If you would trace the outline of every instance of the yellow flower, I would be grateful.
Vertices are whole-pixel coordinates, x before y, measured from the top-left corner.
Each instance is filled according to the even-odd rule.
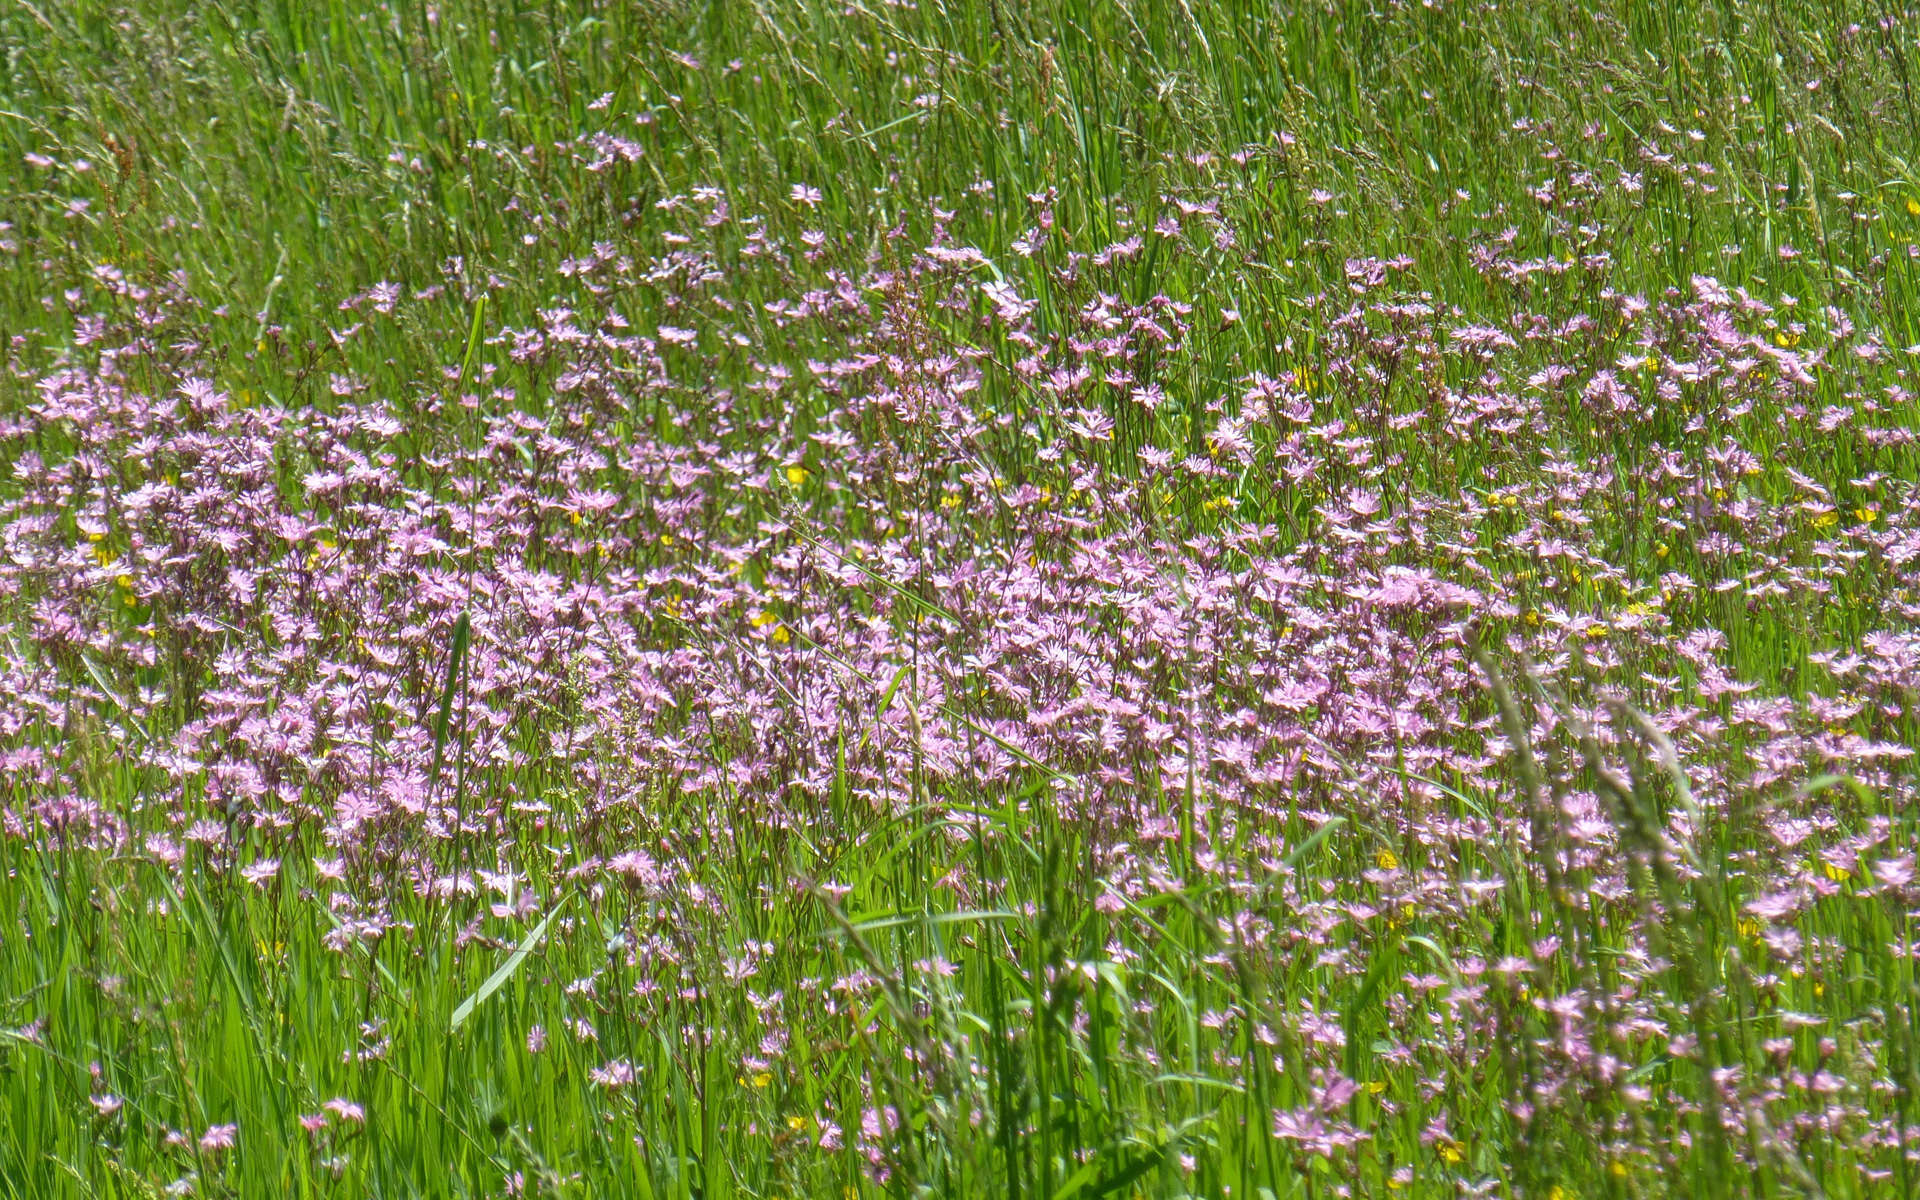
[[[1818,514],[1810,520],[1810,524],[1813,528],[1820,529],[1830,528],[1838,523],[1839,518],[1838,513],[1832,510],[1828,510]]]
[[[1671,550],[1666,543],[1662,542],[1655,545],[1654,552],[1656,557],[1662,559],[1667,558]]]
[[[1615,1161],[1609,1164],[1609,1172],[1615,1179],[1623,1179],[1627,1178],[1629,1173],[1628,1169],[1624,1163],[1619,1161]]]
[[[1374,857],[1377,867],[1383,871],[1391,871],[1397,869],[1400,864],[1398,858],[1390,849],[1382,848],[1376,852]]]
[[[1782,348],[1791,348],[1797,346],[1801,339],[1800,334],[1790,334],[1784,331],[1776,331],[1774,338],[1777,345]]]
[[[1365,1086],[1369,1094],[1377,1096],[1383,1093],[1387,1087],[1387,1083],[1383,1080],[1372,1080]]]
[[[1823,860],[1821,865],[1824,873],[1828,879],[1834,882],[1843,882],[1851,878],[1849,871],[1832,863]]]
[[[1547,1200],[1578,1200],[1578,1194],[1570,1189],[1557,1184],[1551,1187],[1547,1195]]]
[[[764,1089],[771,1085],[774,1076],[769,1072],[761,1072],[753,1076],[752,1081],[752,1086],[756,1089]]]
[[[1439,1156],[1444,1162],[1450,1165],[1456,1165],[1464,1161],[1465,1146],[1456,1140],[1444,1140],[1437,1144],[1436,1149]]]
[[[806,483],[810,473],[803,465],[789,465],[785,471],[786,480],[793,486],[798,487]]]
[[[1920,201],[1910,198],[1906,202],[1906,209],[1909,216],[1920,217]]]
[[[798,1132],[805,1129],[808,1123],[806,1118],[798,1115],[794,1115],[787,1118],[787,1124],[790,1131]]]

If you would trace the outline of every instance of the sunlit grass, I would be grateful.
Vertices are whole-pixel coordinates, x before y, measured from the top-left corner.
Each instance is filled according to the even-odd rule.
[[[1382,752],[1392,802],[1366,808],[1338,781],[1355,767],[1328,749],[1325,784],[1241,814],[1190,774],[1135,798],[1165,829],[1113,829],[1073,805],[1110,762],[1016,757],[1002,788],[956,795],[926,745],[998,743],[990,719],[1026,720],[985,666],[956,684],[911,661],[871,678],[837,731],[818,821],[800,824],[727,781],[755,714],[685,736],[716,784],[646,774],[607,713],[530,708],[498,759],[472,750],[465,610],[422,610],[414,714],[383,714],[392,736],[424,730],[448,822],[378,866],[314,827],[267,831],[218,813],[235,849],[78,846],[30,815],[40,784],[0,782],[0,1191],[13,1197],[162,1195],[1135,1196],[1909,1194],[1900,1128],[1916,1123],[1912,918],[1870,865],[1813,854],[1873,827],[1888,858],[1915,844],[1904,764],[1876,788],[1794,776],[1767,796],[1833,818],[1796,857],[1731,783],[1766,738],[1730,729],[1708,823],[1688,824],[1688,776],[1620,711],[1600,735],[1578,723],[1704,669],[1671,651],[1688,629],[1724,631],[1728,671],[1767,697],[1835,691],[1808,659],[1914,615],[1910,559],[1861,558],[1830,594],[1714,590],[1723,577],[1830,558],[1844,531],[1889,529],[1881,490],[1916,480],[1911,445],[1811,437],[1761,374],[1693,390],[1695,275],[1768,302],[1750,321],[1780,350],[1834,342],[1829,306],[1888,340],[1880,357],[1834,355],[1793,403],[1863,409],[1911,429],[1906,347],[1919,343],[1913,18],[1869,6],[1053,4],[86,3],[0,11],[0,408],[7,466],[71,453],[77,430],[27,421],[39,378],[90,361],[75,315],[127,324],[171,277],[206,304],[128,360],[131,384],[171,395],[179,363],[208,364],[235,408],[296,412],[377,397],[401,426],[384,445],[410,487],[465,498],[446,463],[500,436],[495,482],[547,487],[537,441],[485,426],[502,412],[578,434],[566,358],[511,353],[556,308],[687,334],[657,351],[679,376],[671,402],[609,416],[627,442],[690,448],[779,438],[779,473],[656,528],[615,569],[649,595],[647,644],[726,654],[655,580],[718,546],[768,598],[738,636],[824,671],[851,651],[802,618],[831,594],[847,638],[967,624],[934,600],[945,555],[1039,565],[1130,522],[1161,547],[1263,527],[1330,578],[1341,568],[1327,513],[1373,487],[1389,518],[1438,496],[1428,540],[1474,545],[1449,567],[1514,601],[1460,625],[1512,696],[1472,698],[1473,744],[1542,727],[1535,774],[1506,756],[1473,782]],[[174,733],[121,717],[138,687],[163,693],[176,726],[219,680],[177,655],[136,671],[33,649],[97,703],[31,727],[55,730],[74,793],[161,828],[132,747]],[[1116,422],[1058,467],[1074,416],[1017,367],[1054,339],[1086,338],[1100,298],[1192,306],[1152,407],[1090,388]],[[907,394],[940,362],[984,363],[980,410],[1008,417],[958,453],[890,409],[849,418],[814,368],[859,350],[901,356]],[[1273,466],[1299,421],[1255,423],[1242,461],[1217,439],[1256,377],[1335,406],[1370,457],[1295,481]],[[1818,1088],[1797,1098],[1804,1128],[1730,1132],[1713,1107],[1713,1071],[1831,1076],[1853,1115],[1823,1128]],[[1570,993],[1612,1003],[1589,1090],[1523,1113]],[[1724,484],[1685,510],[1618,486],[1559,495],[1570,472],[1659,452]],[[1446,441],[1414,415],[1483,389],[1538,402],[1506,431]],[[1615,371],[1649,413],[1625,421],[1526,375],[1549,361]],[[608,811],[534,747],[573,743],[600,783],[630,768],[648,802]],[[1587,679],[1569,652],[1538,671],[1506,648],[1575,617],[1606,664]],[[710,290],[577,268],[592,257],[654,266],[686,245],[725,282]],[[1772,538],[1716,558],[1697,512],[1751,502]],[[1914,697],[1881,696],[1833,726],[1911,745]],[[940,470],[839,478],[844,431]],[[1747,906],[1785,879],[1831,884],[1792,915],[1797,945]],[[790,317],[797,295],[893,270],[835,320]],[[1597,794],[1608,841],[1542,816],[1568,779]],[[536,569],[588,573],[558,547],[595,515],[542,510]],[[1475,359],[1444,331],[1529,322],[1552,336]],[[1152,670],[1171,693],[1222,672],[1188,645]],[[1026,486],[1083,532],[1042,538],[1008,498]],[[1031,330],[981,316],[986,282],[1031,303]],[[1219,465],[1203,483],[1146,473],[1142,449]],[[290,445],[271,485],[295,497],[323,450]],[[911,260],[935,240],[981,254],[946,277]],[[126,595],[125,622],[185,625],[179,605]],[[873,781],[861,754],[902,743],[906,777]],[[1318,1116],[1367,1140],[1322,1151],[1299,1125]],[[7,593],[0,614],[23,646],[36,597]],[[1569,548],[1556,558],[1507,539],[1537,522]],[[1167,556],[1157,588],[1177,593],[1190,561]],[[639,850],[668,865],[664,883],[618,858]],[[771,362],[803,385],[764,388]]]

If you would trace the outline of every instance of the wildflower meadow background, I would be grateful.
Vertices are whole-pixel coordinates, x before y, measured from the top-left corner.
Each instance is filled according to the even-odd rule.
[[[1897,1],[1189,0],[19,0],[0,19],[0,1196],[861,1198],[1900,1197],[1920,1194],[1915,738],[1920,738],[1920,15]]]

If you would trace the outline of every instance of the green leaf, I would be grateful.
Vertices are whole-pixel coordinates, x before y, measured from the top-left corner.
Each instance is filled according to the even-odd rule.
[[[554,907],[522,940],[516,948],[476,991],[457,1006],[450,1020],[449,1033],[457,1031],[471,1016],[474,1010],[509,980],[544,937],[551,922],[565,907],[572,894],[567,892]]]
[[[448,669],[439,708],[435,731],[435,748],[433,770],[430,781],[437,782],[444,759],[444,750],[449,731],[452,701],[470,641],[470,614],[463,610],[456,621],[453,633]]]

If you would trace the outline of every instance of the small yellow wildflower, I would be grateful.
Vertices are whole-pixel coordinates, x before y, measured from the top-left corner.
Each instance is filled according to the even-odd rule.
[[[1813,528],[1820,529],[1830,528],[1838,523],[1839,517],[1838,513],[1832,510],[1828,510],[1818,514],[1811,519],[1810,524]]]
[[[752,1077],[752,1086],[756,1089],[765,1089],[772,1083],[773,1077],[771,1073],[762,1071]]]
[[[1667,558],[1671,550],[1666,543],[1662,542],[1655,545],[1654,552],[1656,557],[1662,559]]]
[[[1437,1144],[1436,1149],[1439,1156],[1444,1162],[1450,1165],[1456,1165],[1464,1161],[1465,1153],[1465,1148],[1463,1144],[1453,1140],[1444,1140]]]
[[[1906,202],[1906,209],[1909,216],[1920,217],[1920,201],[1910,198]]]
[[[785,476],[790,485],[797,487],[805,485],[811,473],[802,465],[790,465],[785,470]]]
[[[1387,1083],[1383,1080],[1372,1080],[1365,1086],[1369,1094],[1377,1096],[1383,1094],[1387,1087]]]
[[[1376,853],[1374,857],[1376,865],[1381,871],[1389,871],[1396,870],[1400,864],[1399,860],[1392,850],[1385,848],[1381,848]]]
[[[796,1115],[787,1117],[787,1123],[788,1127],[791,1131],[798,1132],[805,1129],[808,1123],[806,1118]]]

